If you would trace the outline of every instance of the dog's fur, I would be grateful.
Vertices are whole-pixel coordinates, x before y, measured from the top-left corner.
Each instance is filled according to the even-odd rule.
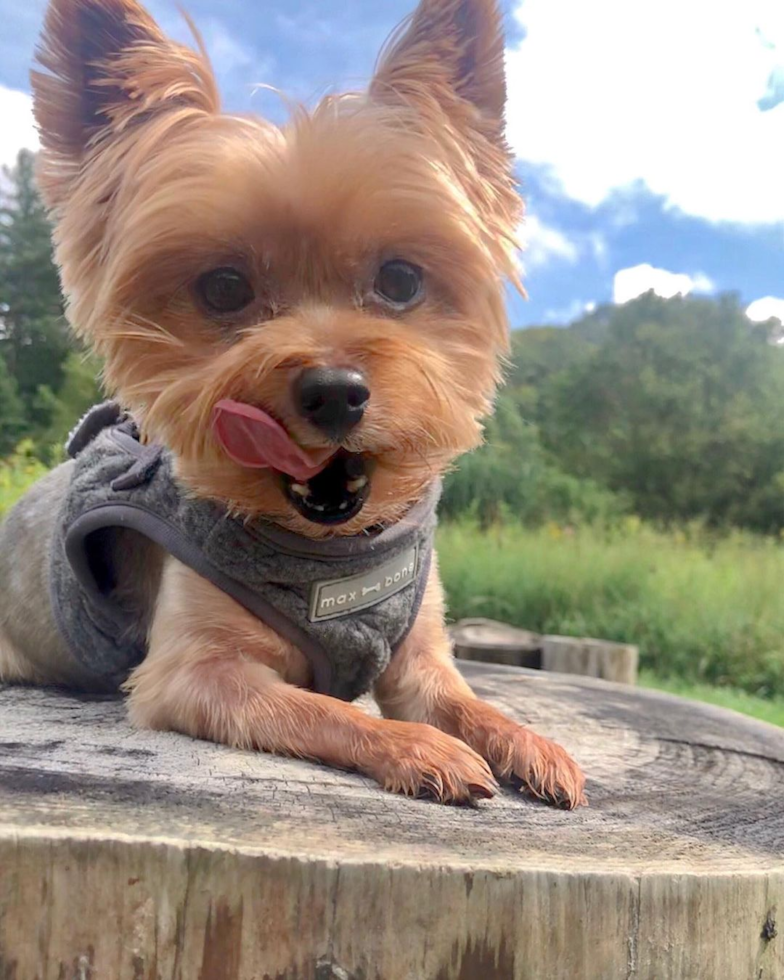
[[[508,337],[502,282],[515,274],[515,232],[522,213],[503,132],[505,93],[501,20],[496,0],[424,0],[385,50],[367,93],[325,98],[313,111],[297,110],[283,130],[254,118],[223,115],[207,57],[168,40],[136,0],[51,0],[33,79],[36,115],[43,145],[39,183],[55,219],[56,254],[73,329],[104,359],[106,386],[138,419],[145,439],[164,443],[175,455],[178,478],[192,493],[223,502],[233,512],[274,521],[303,535],[352,534],[399,519],[438,474],[481,439],[481,420],[490,410]],[[373,719],[353,706],[309,691],[310,667],[304,656],[220,591],[146,541],[128,539],[120,546],[148,571],[125,598],[149,627],[149,654],[126,683],[133,723],[311,759],[368,773],[389,789],[458,803],[493,794],[496,775],[569,808],[583,801],[583,775],[562,748],[511,721],[475,697],[454,666],[444,625],[442,590],[434,562],[419,618],[374,690],[385,719]],[[247,470],[229,460],[210,433],[210,414],[220,398],[259,403],[304,447],[324,447],[324,439],[297,414],[292,403],[292,380],[305,366],[359,365],[373,392],[363,420],[343,445],[374,459],[372,490],[358,516],[331,532],[297,514],[271,471]],[[0,679],[87,684],[65,650],[42,603],[49,529],[25,520],[24,500],[0,541]],[[245,268],[260,298],[230,323],[216,322],[193,300],[192,283],[202,272],[229,263]],[[408,259],[424,269],[427,295],[414,309],[394,314],[374,301],[371,285],[380,263],[390,256]],[[50,479],[53,511],[65,477],[56,470]]]

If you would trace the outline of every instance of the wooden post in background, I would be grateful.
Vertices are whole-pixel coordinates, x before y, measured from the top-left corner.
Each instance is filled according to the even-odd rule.
[[[638,669],[638,648],[633,645],[616,643],[601,639],[558,636],[545,636],[490,619],[476,618],[461,620],[449,629],[457,659],[542,669],[547,671],[590,676],[619,683],[636,684]]]
[[[619,683],[636,684],[638,666],[638,648],[632,645],[615,643],[603,640],[558,636],[552,635],[542,637],[542,652],[541,665],[542,669],[549,671],[590,676]]]
[[[455,655],[458,659],[503,664],[511,666],[537,668],[541,667],[541,635],[514,627],[504,623],[484,618],[462,619],[449,630],[453,642]]]

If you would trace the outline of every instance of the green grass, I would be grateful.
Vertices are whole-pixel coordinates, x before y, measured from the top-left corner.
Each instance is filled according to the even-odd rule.
[[[716,687],[705,684],[694,684],[675,678],[662,678],[644,669],[639,676],[639,686],[655,689],[690,699],[704,702],[739,712],[772,724],[784,727],[784,697],[762,698],[734,688]]]
[[[664,534],[630,520],[608,531],[585,528],[566,532],[557,527],[529,529],[511,524],[482,533],[468,523],[447,524],[439,530],[439,552],[450,617],[491,616],[540,632],[604,638],[638,644],[643,668],[661,678],[675,677],[688,684],[737,689],[762,699],[784,695],[784,545],[779,541],[736,532],[714,540],[697,530]]]
[[[47,467],[32,454],[33,444],[28,440],[20,444],[15,454],[7,459],[0,461],[0,519],[6,511],[11,508],[30,486],[47,472]]]

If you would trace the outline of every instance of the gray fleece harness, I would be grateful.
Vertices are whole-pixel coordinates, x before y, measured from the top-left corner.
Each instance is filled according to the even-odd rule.
[[[146,656],[146,642],[133,638],[139,625],[111,594],[117,571],[109,567],[106,530],[125,527],[143,535],[237,601],[252,614],[297,646],[310,660],[316,690],[349,701],[369,690],[409,631],[418,612],[428,577],[440,487],[436,484],[397,524],[372,534],[312,541],[261,521],[245,521],[231,516],[216,503],[187,496],[173,476],[171,455],[160,446],[142,445],[134,422],[111,402],[88,412],[69,441],[68,450],[75,461],[70,487],[63,504],[52,551],[50,589],[57,623],[75,658],[105,681],[119,685]]]

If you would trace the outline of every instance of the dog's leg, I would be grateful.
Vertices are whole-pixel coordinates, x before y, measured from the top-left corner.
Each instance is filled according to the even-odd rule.
[[[471,802],[475,797],[491,797],[495,783],[485,761],[464,743],[430,726],[373,718],[352,705],[296,687],[308,680],[309,668],[302,655],[219,590],[173,559],[167,559],[153,622],[148,656],[128,680],[130,718],[138,726],[172,730],[242,748],[253,748],[315,760],[337,767],[357,770],[375,778],[385,788],[411,795],[429,794],[443,802]]]
[[[457,669],[444,625],[444,608],[442,587],[434,561],[421,610],[414,626],[376,686],[375,694],[385,717],[430,724],[463,740],[487,760],[498,777],[521,785],[540,798],[570,809],[585,802],[583,790],[585,780],[580,768],[560,746],[508,718],[499,711],[476,697]]]
[[[0,683],[41,683],[43,679],[40,673],[31,662],[20,653],[0,630]]]

